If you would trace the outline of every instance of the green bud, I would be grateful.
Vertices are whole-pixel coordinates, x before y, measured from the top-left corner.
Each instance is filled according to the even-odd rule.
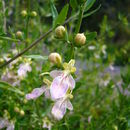
[[[65,34],[65,30],[66,31],[64,27],[65,26],[58,26],[55,30],[55,35],[56,37],[61,39],[64,38]]]
[[[80,33],[76,34],[76,35],[74,39],[74,41],[77,46],[81,46],[85,44],[86,42],[86,38],[84,34],[85,33]]]
[[[21,12],[22,17],[26,17],[27,16],[27,12],[28,11],[24,10]]]
[[[36,17],[37,16],[37,12],[36,11],[32,11],[30,15],[32,17]]]
[[[51,53],[49,56],[49,61],[53,63],[54,64],[60,65],[62,61],[62,59],[60,55],[61,54],[55,53]]]
[[[25,112],[22,110],[20,110],[20,115],[23,116],[25,115]]]
[[[22,32],[21,31],[17,31],[16,33],[16,37],[19,39],[23,38],[22,37]]]
[[[15,112],[19,113],[20,111],[21,110],[17,107],[15,107],[14,110]]]

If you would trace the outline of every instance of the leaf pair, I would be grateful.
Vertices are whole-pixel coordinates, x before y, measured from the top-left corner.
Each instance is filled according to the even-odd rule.
[[[52,12],[53,24],[53,28],[54,28],[59,24],[63,24],[67,16],[69,5],[67,4],[65,5],[59,14],[58,13],[53,0],[50,0],[51,12]]]

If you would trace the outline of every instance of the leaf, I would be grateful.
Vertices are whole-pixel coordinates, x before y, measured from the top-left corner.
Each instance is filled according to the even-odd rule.
[[[87,0],[86,3],[85,7],[86,5],[85,12],[89,10],[93,5],[96,1],[97,0]]]
[[[98,32],[90,32],[92,33],[87,33],[86,36],[86,40],[87,42],[92,41],[95,37],[96,39],[97,33]]]
[[[48,56],[35,55],[28,55],[24,57],[29,58],[39,60],[47,60],[48,58]]]
[[[73,9],[74,9],[78,6],[77,1],[78,0],[70,0],[70,4]]]
[[[9,37],[0,36],[0,39],[5,40],[17,42],[19,42],[19,40],[18,39],[14,39]]]
[[[54,24],[54,20],[57,18],[58,14],[58,13],[53,0],[50,0],[50,5],[52,14],[53,22],[53,26]]]
[[[21,95],[24,95],[24,93],[15,87],[14,87],[10,84],[6,83],[8,82],[0,81],[0,88],[5,89],[9,91],[17,93]]]
[[[96,9],[90,12],[83,15],[83,18],[87,17],[93,14],[99,10],[101,6],[101,3]]]
[[[52,27],[54,27],[58,24],[63,24],[63,23],[65,20],[67,16],[68,10],[69,5],[67,5],[69,4],[65,5],[63,9],[61,11],[57,18],[55,19],[54,26]]]

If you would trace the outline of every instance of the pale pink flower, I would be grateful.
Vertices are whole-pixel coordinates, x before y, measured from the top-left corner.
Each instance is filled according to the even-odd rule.
[[[48,88],[44,86],[40,87],[42,88],[36,88],[32,90],[34,91],[30,92],[32,93],[26,94],[26,99],[28,100],[35,99],[42,95],[44,92],[45,94],[45,95],[48,99],[50,96],[49,88]]]
[[[16,75],[13,71],[9,71],[8,68],[5,73],[1,76],[1,80],[5,81],[9,83],[13,86],[16,86],[20,84],[20,81]]]
[[[29,63],[22,63],[22,65],[21,63],[17,72],[19,77],[24,78],[22,77],[26,77],[27,73],[27,72],[31,72],[32,69]]]
[[[71,74],[65,72],[67,71],[59,71],[55,70],[50,73],[50,74],[53,79],[54,77],[54,79],[50,87],[50,91],[52,100],[57,100],[55,99],[63,98],[66,94],[68,90],[68,89],[73,90],[75,86],[75,81],[71,75]]]
[[[68,109],[72,111],[73,109],[73,107],[69,99],[68,98],[66,99],[61,99],[55,102],[55,103],[53,107],[51,112],[55,119],[60,120],[62,119],[66,112],[66,109]]]
[[[14,130],[14,124],[13,123],[8,121],[7,119],[1,118],[0,119],[0,129],[6,128],[6,130]]]

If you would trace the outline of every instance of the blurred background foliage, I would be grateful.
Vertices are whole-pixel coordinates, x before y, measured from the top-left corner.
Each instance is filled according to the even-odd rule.
[[[130,128],[130,77],[130,22],[129,24],[130,16],[130,0],[125,0],[121,1],[117,0],[96,0],[95,5],[89,10],[91,11],[101,5],[100,9],[92,15],[83,19],[80,31],[86,33],[97,31],[97,37],[91,41],[87,43],[87,45],[80,48],[76,48],[76,68],[77,66],[76,79],[77,83],[74,92],[74,99],[72,102],[74,109],[73,113],[68,112],[62,121],[57,122],[52,119],[53,127],[54,130],[95,130],[129,130]],[[30,4],[30,8],[28,8],[28,0],[4,0],[4,6],[2,0],[0,2],[0,65],[6,60],[3,57],[7,56],[9,58],[13,57],[16,53],[11,50],[13,49],[17,49],[18,53],[26,47],[25,42],[29,45],[41,35],[49,30],[52,26],[52,17],[49,0],[31,0]],[[9,119],[14,120],[16,130],[41,130],[42,128],[43,118],[47,115],[51,108],[50,107],[51,101],[41,97],[36,101],[32,101],[26,102],[23,96],[8,90],[7,84],[6,83],[7,90],[3,89],[0,89],[0,117],[4,117],[3,112],[7,116],[9,113]],[[16,87],[21,91],[25,93],[30,92],[33,88],[41,86],[43,81],[43,78],[39,76],[42,72],[51,71],[56,66],[52,66],[48,61],[39,61],[31,59],[32,71],[28,73],[27,77],[20,82],[20,87]],[[43,56],[47,55],[51,52],[59,52],[65,61],[68,57],[68,53],[67,46],[64,42],[54,38],[54,33],[52,33],[36,46],[26,53],[26,55],[33,54],[39,54]],[[38,16],[30,18],[27,26],[27,19],[21,16],[21,10],[36,11]],[[72,39],[76,22],[72,20],[66,27],[68,31],[69,38]],[[69,0],[55,0],[55,5],[58,11],[59,12]],[[16,32],[20,30],[23,34],[23,42],[17,42]],[[20,63],[21,63],[27,60],[23,55],[21,60],[15,65],[11,71],[16,72]],[[69,5],[69,12],[67,18],[76,13],[77,8],[73,10]],[[13,108],[18,107],[25,112],[23,115],[15,112]],[[0,70],[1,77],[5,73],[7,68],[6,67]],[[27,37],[27,27],[29,33]],[[4,88],[2,84],[0,88]]]

